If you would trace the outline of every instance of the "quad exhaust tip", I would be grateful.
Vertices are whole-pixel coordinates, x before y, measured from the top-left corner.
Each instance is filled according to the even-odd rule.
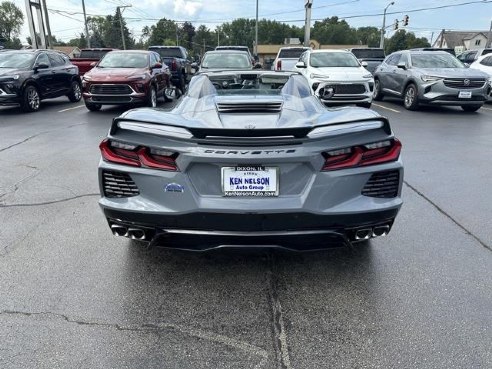
[[[128,236],[128,230],[125,226],[114,224],[112,224],[111,227],[112,233],[117,236],[121,236],[126,237]]]
[[[129,228],[128,230],[128,234],[131,239],[141,240],[145,240],[146,239],[146,235],[144,230],[136,228]]]
[[[147,239],[145,230],[138,228],[127,227],[123,225],[117,224],[111,224],[110,228],[111,228],[112,232],[115,236],[119,236],[126,237],[131,239],[140,240],[145,240]]]
[[[354,240],[356,241],[360,241],[367,240],[371,238],[385,236],[389,233],[390,229],[390,224],[385,224],[387,225],[380,225],[368,228],[362,228],[358,229],[355,231]]]

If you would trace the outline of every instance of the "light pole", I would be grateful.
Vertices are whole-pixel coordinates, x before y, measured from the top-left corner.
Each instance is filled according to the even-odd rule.
[[[132,7],[132,5],[127,5],[123,6],[118,6],[117,8],[119,13],[120,19],[120,26],[122,41],[123,45],[123,49],[126,50],[126,43],[124,35],[123,23],[122,16],[122,9],[129,7]]]
[[[305,47],[309,47],[310,43],[310,31],[311,13],[311,9],[313,4],[313,0],[305,0],[305,28],[304,41],[304,45]]]
[[[385,26],[385,22],[386,12],[389,7],[389,6],[394,5],[394,1],[393,1],[387,5],[384,10],[383,17],[383,22],[381,30],[380,48],[384,48],[384,42]]]
[[[255,61],[258,54],[258,0],[256,0],[256,16],[255,33],[255,38],[254,53]]]

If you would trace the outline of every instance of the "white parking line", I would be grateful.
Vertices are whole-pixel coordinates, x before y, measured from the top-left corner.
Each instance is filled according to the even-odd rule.
[[[396,109],[389,108],[385,106],[373,103],[372,104],[372,105],[388,110],[396,113],[400,113],[400,111],[398,110],[394,110]]]
[[[84,107],[84,105],[80,105],[75,107],[65,109],[58,111],[59,113],[68,111],[76,109],[83,107]]]

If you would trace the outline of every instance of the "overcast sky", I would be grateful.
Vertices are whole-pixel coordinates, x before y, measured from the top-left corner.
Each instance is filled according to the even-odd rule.
[[[141,0],[137,2],[129,0],[85,0],[86,11],[88,15],[113,15],[118,5],[133,5],[123,11],[132,35],[138,40],[145,25],[154,25],[160,17],[178,21],[190,21],[196,26],[203,24],[213,30],[217,24],[231,21],[236,18],[255,18],[256,10],[256,0]],[[492,17],[492,0],[395,0],[394,5],[388,7],[386,21],[388,25],[408,14],[410,19],[407,30],[414,32],[419,37],[436,38],[441,29],[458,30],[489,30]],[[382,27],[382,11],[392,1],[372,0],[314,0],[312,11],[313,25],[315,20],[335,16],[345,19],[352,27],[371,26]],[[52,34],[64,41],[77,37],[83,30],[82,0],[46,0],[48,7]],[[259,17],[302,26],[304,22],[304,0],[259,0]],[[21,41],[24,43],[29,31],[26,23],[22,29]],[[13,0],[22,9],[25,13],[25,0]],[[449,6],[441,9],[427,10],[420,9]],[[392,30],[388,29],[387,36],[391,36]]]

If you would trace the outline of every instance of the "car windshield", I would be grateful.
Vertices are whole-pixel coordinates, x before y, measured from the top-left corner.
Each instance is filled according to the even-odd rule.
[[[9,52],[0,53],[0,68],[13,68],[20,69],[29,68],[33,63],[36,56],[32,53],[23,53]]]
[[[353,54],[346,52],[323,52],[321,53],[312,53],[310,59],[310,65],[313,67],[357,67],[361,66]]]
[[[448,53],[442,53],[438,54],[432,53],[426,53],[424,54],[419,54],[411,55],[411,62],[413,67],[422,68],[465,68],[465,66],[455,57]]]
[[[289,80],[289,76],[285,75],[269,74],[260,75],[254,74],[241,74],[227,75],[222,74],[215,76],[209,76],[210,81],[212,82],[218,95],[279,95],[282,93],[282,89]],[[310,94],[309,86],[306,85],[306,94]]]
[[[141,53],[116,53],[110,52],[104,56],[100,63],[99,63],[98,67],[103,68],[144,68],[148,66],[148,58],[147,54]]]
[[[205,54],[200,67],[210,69],[210,68],[219,69],[225,68],[228,69],[251,69],[251,62],[247,54],[239,53],[215,53],[211,54]]]
[[[180,49],[176,47],[162,48],[154,48],[150,47],[149,50],[153,51],[158,53],[162,58],[167,57],[181,58],[184,56],[183,55]]]

